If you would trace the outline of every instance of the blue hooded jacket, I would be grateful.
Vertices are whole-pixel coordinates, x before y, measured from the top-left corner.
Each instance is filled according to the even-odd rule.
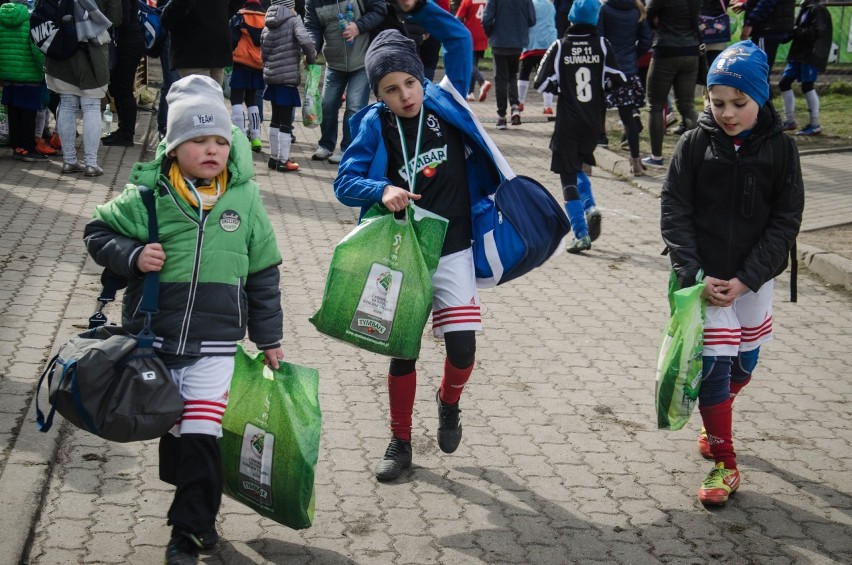
[[[444,61],[447,76],[438,84],[424,80],[424,106],[461,131],[466,150],[465,168],[472,209],[476,209],[482,199],[495,192],[500,182],[515,175],[496,146],[468,106],[462,93],[467,93],[472,67],[472,43],[470,34],[461,22],[429,0],[421,9],[409,14],[409,18],[429,31],[446,49]],[[363,109],[350,119],[350,130],[357,133],[342,157],[334,184],[335,194],[339,201],[347,206],[360,207],[362,216],[373,203],[381,203],[384,187],[394,184],[387,177],[387,149],[382,134],[381,115],[389,110],[383,102],[377,102]]]

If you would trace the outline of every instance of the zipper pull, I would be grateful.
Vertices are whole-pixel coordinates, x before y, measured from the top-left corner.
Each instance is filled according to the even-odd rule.
[[[503,222],[502,212],[500,211],[498,211],[498,224],[502,224]]]

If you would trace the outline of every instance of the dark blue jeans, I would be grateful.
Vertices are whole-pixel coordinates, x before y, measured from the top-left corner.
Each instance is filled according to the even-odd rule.
[[[759,355],[759,348],[745,352],[740,352],[738,356],[704,356],[701,386],[699,394],[699,404],[703,407],[713,406],[722,403],[730,397],[730,388],[731,382],[742,382],[748,379],[756,367]]]

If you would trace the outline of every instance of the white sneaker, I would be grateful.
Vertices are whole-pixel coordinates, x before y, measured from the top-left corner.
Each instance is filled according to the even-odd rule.
[[[312,155],[311,159],[319,161],[325,160],[332,156],[332,151],[329,150],[320,146]]]
[[[338,147],[328,159],[328,162],[332,164],[338,164],[341,162],[343,153]]]
[[[471,92],[466,96],[467,101],[476,101],[477,99],[477,97]]]

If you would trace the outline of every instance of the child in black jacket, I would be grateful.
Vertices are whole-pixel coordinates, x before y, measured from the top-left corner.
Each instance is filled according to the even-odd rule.
[[[797,17],[792,43],[788,54],[787,63],[779,85],[785,113],[784,130],[793,130],[797,128],[794,115],[795,109],[795,99],[791,84],[796,80],[800,80],[802,92],[807,104],[809,113],[809,124],[795,134],[810,136],[821,134],[822,129],[819,122],[819,98],[814,86],[818,73],[825,71],[832,43],[832,20],[827,8],[821,4],[820,0],[804,0]]]
[[[732,441],[732,400],[751,379],[762,344],[772,338],[772,301],[774,278],[784,271],[802,220],[804,194],[796,143],[783,133],[782,125],[769,100],[768,67],[765,53],[749,40],[733,44],[719,55],[706,77],[710,104],[698,120],[698,127],[684,134],[675,150],[661,194],[661,228],[680,287],[689,287],[702,280],[707,284],[702,296],[706,302],[702,379],[698,402],[704,427],[698,441],[700,453],[716,463],[699,489],[698,498],[704,504],[721,506],[740,485],[740,477]]]

